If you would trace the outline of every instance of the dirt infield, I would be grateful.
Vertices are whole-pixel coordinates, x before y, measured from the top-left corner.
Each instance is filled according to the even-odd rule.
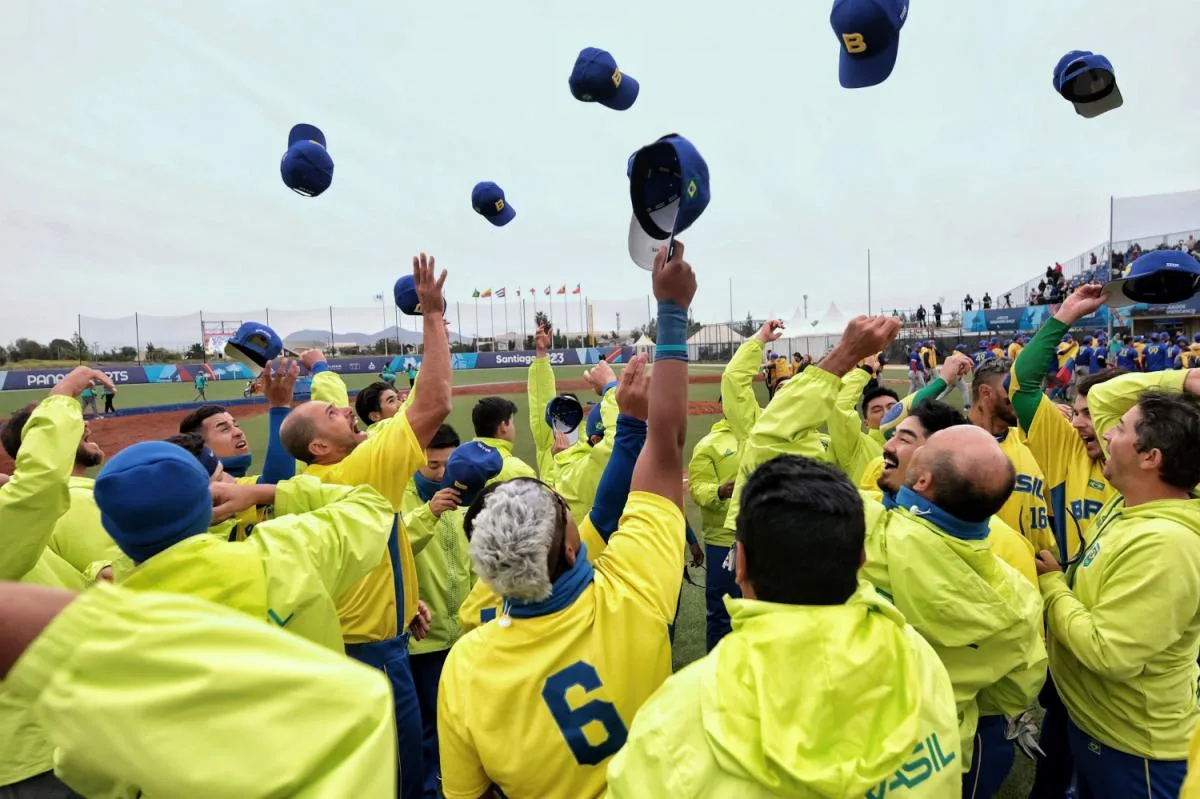
[[[88,419],[92,438],[109,457],[133,443],[149,440],[160,440],[178,433],[179,422],[192,411],[190,409],[119,417]],[[513,381],[469,386],[455,386],[453,391],[454,396],[484,396],[525,393],[528,382]],[[239,421],[267,413],[266,404],[228,406],[228,410]],[[690,401],[688,414],[692,416],[722,413],[717,402]],[[591,388],[585,380],[558,380],[556,386],[559,391],[584,391]],[[720,375],[691,375],[688,383],[714,383],[720,380]],[[4,451],[0,449],[0,473],[11,474],[13,463]]]

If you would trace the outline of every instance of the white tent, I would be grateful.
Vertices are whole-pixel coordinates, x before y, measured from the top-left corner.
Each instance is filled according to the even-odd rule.
[[[654,354],[655,342],[643,333],[640,338],[634,343],[633,347],[635,355],[644,354],[651,360],[653,360]]]
[[[840,340],[846,323],[846,318],[833,302],[826,312],[817,320],[808,319],[798,312],[786,328],[784,336],[777,351],[782,353],[808,355],[815,359],[822,357]]]

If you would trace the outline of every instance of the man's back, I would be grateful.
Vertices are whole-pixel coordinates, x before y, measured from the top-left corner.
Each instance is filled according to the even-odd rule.
[[[641,710],[626,745],[609,766],[609,796],[618,799],[647,796],[694,797],[846,797],[877,796],[940,797],[958,794],[961,788],[962,759],[951,682],[933,649],[865,581],[843,606],[797,606],[742,600],[730,600],[734,628],[709,655],[670,678]]]
[[[635,713],[671,672],[671,658],[667,627],[674,615],[683,566],[684,520],[678,508],[660,496],[635,492],[630,495],[621,525],[593,566],[580,562],[556,582],[553,595],[542,603],[508,606],[509,615],[474,630],[458,641],[446,661],[439,693],[438,726],[446,799],[476,799],[495,783],[509,796],[594,797],[604,793],[606,764],[624,743]],[[518,755],[513,747],[522,742],[534,742],[526,755]]]
[[[1041,599],[1035,586],[991,551],[987,536],[988,522],[981,523],[982,538],[952,536],[903,506],[885,512],[880,504],[867,500],[866,559],[862,575],[899,609],[911,625],[933,646],[950,674],[958,707],[965,766],[970,764],[970,750],[978,715],[976,696],[987,688],[991,701],[1005,713],[1018,714],[1032,705],[1045,679],[1047,656],[1041,636]]]

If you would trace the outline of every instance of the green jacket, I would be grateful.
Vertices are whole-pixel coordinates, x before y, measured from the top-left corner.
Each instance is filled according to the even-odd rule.
[[[946,797],[960,794],[963,766],[950,679],[930,646],[865,581],[844,605],[828,607],[793,606],[726,598],[733,629],[709,655],[673,675],[636,714],[627,742],[608,766],[608,796],[617,799],[713,797],[824,799],[828,797]]]
[[[469,545],[463,529],[464,508],[443,512],[439,518],[434,517],[427,503],[420,499],[414,483],[410,482],[403,499],[402,510],[404,524],[408,531],[418,577],[419,595],[431,611],[430,630],[424,639],[410,641],[410,650],[414,655],[448,650],[463,633],[458,611],[477,580],[469,553]]]
[[[705,544],[726,547],[732,546],[734,539],[733,530],[725,528],[725,521],[730,500],[721,498],[718,493],[721,486],[736,477],[742,449],[741,443],[734,434],[728,420],[722,419],[714,424],[709,433],[696,444],[688,468],[688,488],[692,499],[701,510],[703,539]]]
[[[275,518],[256,525],[246,541],[228,542],[207,534],[190,537],[136,566],[122,581],[123,587],[135,590],[187,594],[229,607],[290,631],[335,651],[344,652],[343,637],[335,603],[348,589],[377,567],[384,556],[394,517],[390,503],[374,489],[365,485],[353,487],[322,483],[314,477],[302,476],[280,482],[276,487]]]
[[[965,768],[970,766],[973,740],[979,714],[977,702],[984,697],[989,708],[1013,716],[1033,707],[1046,675],[1047,656],[1042,637],[1042,601],[1037,590],[1026,577],[999,558],[989,545],[986,522],[981,527],[982,538],[965,528],[953,531],[957,521],[902,489],[897,500],[914,504],[885,509],[884,505],[864,495],[864,507],[867,517],[866,562],[861,573],[883,595],[892,601],[912,626],[932,645],[946,667],[954,687]]]
[[[88,585],[84,576],[47,546],[59,521],[70,508],[69,478],[83,431],[82,409],[78,399],[55,395],[44,399],[32,413],[22,431],[22,442],[10,481],[0,488],[0,579],[81,591]],[[29,706],[15,701],[0,684],[0,785],[8,785],[50,770],[53,766],[53,748]]]

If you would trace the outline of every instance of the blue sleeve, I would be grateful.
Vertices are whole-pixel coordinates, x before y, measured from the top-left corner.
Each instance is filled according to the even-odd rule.
[[[267,449],[262,474],[259,479],[259,484],[276,484],[295,476],[295,460],[286,451],[280,440],[280,429],[289,412],[288,408],[277,407],[269,409],[269,433]]]
[[[599,482],[594,502],[589,517],[598,532],[605,541],[616,530],[628,496],[633,470],[646,438],[647,422],[619,413],[613,445],[613,450]]]
[[[310,371],[311,376],[314,376],[318,374],[323,372],[328,371],[328,365],[325,361],[321,361],[314,364]]]
[[[685,522],[686,526],[686,539],[688,544],[690,545],[699,543],[689,523]]]

